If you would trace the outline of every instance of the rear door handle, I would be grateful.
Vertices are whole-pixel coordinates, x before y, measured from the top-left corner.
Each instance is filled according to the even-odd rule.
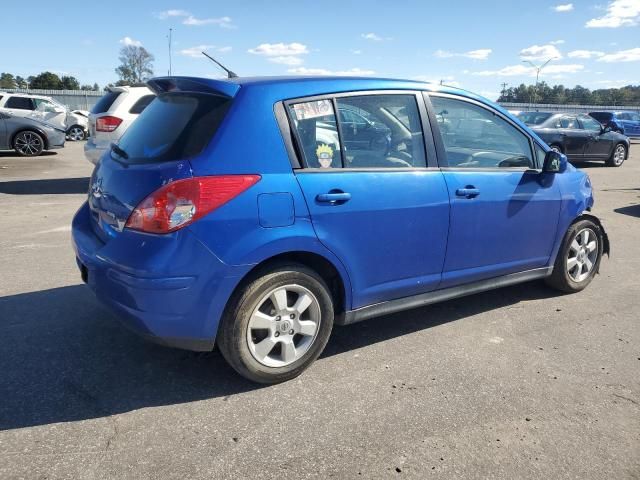
[[[480,190],[472,186],[468,186],[464,188],[460,188],[456,190],[456,195],[461,197],[472,198],[476,197],[480,194]]]
[[[351,199],[351,194],[346,192],[329,192],[331,193],[318,194],[315,200],[321,203],[340,204],[347,202]]]

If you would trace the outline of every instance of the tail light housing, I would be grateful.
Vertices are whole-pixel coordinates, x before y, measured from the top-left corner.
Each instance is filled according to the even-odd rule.
[[[228,202],[255,184],[261,179],[261,175],[226,175],[222,176],[196,177],[179,180],[165,185],[145,198],[133,211],[124,227],[148,233],[164,234],[179,230]]]
[[[104,116],[96,118],[96,131],[103,132],[112,132],[122,123],[123,119],[113,116]]]

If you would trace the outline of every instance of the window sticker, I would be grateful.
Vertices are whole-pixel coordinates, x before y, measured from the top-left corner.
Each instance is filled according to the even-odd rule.
[[[322,144],[316,148],[316,155],[319,162],[321,168],[330,168],[333,161],[333,157],[334,153],[333,149],[327,144]]]
[[[333,106],[331,100],[321,100],[317,101],[303,103],[294,104],[293,107],[297,120],[302,120],[333,115]]]

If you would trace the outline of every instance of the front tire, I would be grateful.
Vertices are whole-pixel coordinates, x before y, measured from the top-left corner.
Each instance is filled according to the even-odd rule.
[[[260,383],[271,384],[289,380],[299,375],[314,362],[324,349],[332,330],[334,317],[333,302],[326,283],[317,273],[302,265],[287,264],[269,271],[254,279],[232,298],[223,318],[218,335],[218,345],[223,356],[236,371],[249,380]]]
[[[625,145],[619,142],[615,147],[609,159],[607,160],[606,165],[610,167],[620,167],[624,162],[626,158],[627,154],[627,150]]]
[[[600,226],[587,218],[574,223],[569,227],[557,256],[552,275],[546,279],[547,284],[554,288],[567,293],[576,293],[587,287],[599,269],[603,252],[604,240]]]
[[[19,156],[32,157],[40,155],[44,148],[44,141],[41,135],[33,131],[22,131],[15,136],[13,142],[13,148]]]
[[[75,125],[68,129],[67,134],[68,135],[66,135],[70,141],[81,141],[85,139],[86,138],[86,134],[85,129],[78,125]]]

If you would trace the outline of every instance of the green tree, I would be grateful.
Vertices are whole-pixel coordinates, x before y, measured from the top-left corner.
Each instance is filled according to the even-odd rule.
[[[92,89],[94,91],[99,91],[100,89],[98,83],[94,83]]]
[[[25,89],[29,87],[28,83],[24,78],[20,76],[16,76],[15,80],[16,82],[17,88],[20,88]]]
[[[30,77],[29,87],[33,89],[62,89],[62,82],[60,78],[55,74],[51,72],[45,71],[34,77]]]
[[[128,45],[121,48],[119,59],[121,63],[115,70],[120,78],[120,82],[127,84],[132,84],[139,83],[144,81],[153,75],[153,66],[154,56],[143,47],[139,46]]]
[[[0,72],[0,88],[7,88],[11,89],[16,88],[16,82],[13,75],[9,73],[2,72],[1,74]]]
[[[80,86],[79,82],[75,77],[71,76],[62,76],[61,78],[62,88],[68,90],[79,90]]]

